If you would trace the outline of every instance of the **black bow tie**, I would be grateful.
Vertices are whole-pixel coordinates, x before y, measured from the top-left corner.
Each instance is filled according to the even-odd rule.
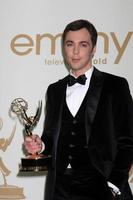
[[[79,83],[83,85],[85,85],[86,79],[87,79],[84,73],[83,75],[81,75],[77,78],[76,78],[71,75],[69,75],[68,82],[68,86],[71,86],[75,84],[75,83]]]

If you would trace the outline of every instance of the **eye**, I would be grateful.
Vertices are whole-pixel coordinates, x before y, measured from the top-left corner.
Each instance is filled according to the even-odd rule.
[[[73,45],[73,43],[72,42],[68,42],[67,44],[66,42],[66,47],[72,47]]]
[[[79,46],[84,47],[88,47],[88,43],[87,42],[83,42],[79,44],[81,45]]]

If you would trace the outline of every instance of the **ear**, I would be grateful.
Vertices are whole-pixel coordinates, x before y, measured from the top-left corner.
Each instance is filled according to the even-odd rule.
[[[93,48],[92,53],[94,55],[96,51],[96,44]]]
[[[94,46],[92,50],[92,58],[93,58],[96,51],[96,46]]]

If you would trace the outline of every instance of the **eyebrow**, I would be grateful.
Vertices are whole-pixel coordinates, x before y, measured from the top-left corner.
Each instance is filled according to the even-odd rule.
[[[68,40],[66,41],[64,42],[66,43],[70,43],[68,42],[73,43],[73,41],[72,40]]]
[[[64,43],[74,43],[74,41],[70,40],[68,40]],[[89,44],[89,42],[87,41],[81,41],[78,43],[84,43]]]

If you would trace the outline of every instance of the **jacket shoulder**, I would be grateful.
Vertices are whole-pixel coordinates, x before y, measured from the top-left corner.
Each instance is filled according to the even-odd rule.
[[[50,91],[48,90],[53,90],[51,91],[56,90],[57,90],[65,86],[66,84],[67,86],[68,75],[64,77],[65,78],[60,79],[57,81],[53,83],[52,83],[49,85],[47,90]]]
[[[104,72],[102,72],[102,73],[106,80],[110,81],[114,80],[112,81],[121,81],[119,82],[123,81],[127,81],[125,80],[127,79],[121,76],[115,75],[110,73]]]
[[[104,72],[101,73],[103,74],[105,81],[105,83],[109,84],[113,87],[114,85],[114,87],[121,86],[126,84],[127,86],[128,83],[126,78],[124,77],[119,76],[112,74]]]
[[[120,96],[118,95],[125,97],[123,96],[131,95],[129,85],[127,79],[124,77],[118,76],[113,74],[105,73],[107,72],[102,72],[104,79],[103,90],[116,95],[116,96]]]

